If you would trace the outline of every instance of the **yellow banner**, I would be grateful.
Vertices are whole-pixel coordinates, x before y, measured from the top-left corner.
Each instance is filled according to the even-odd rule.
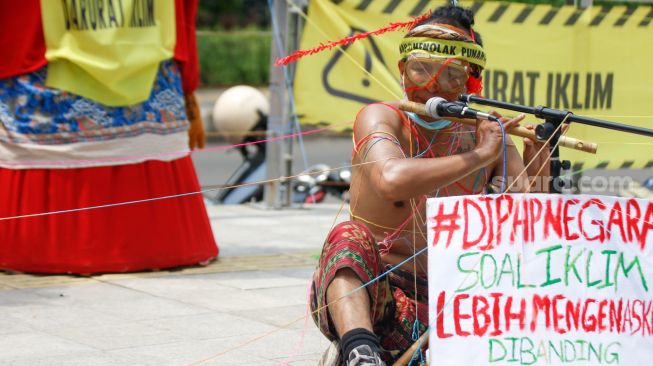
[[[175,12],[173,0],[113,0],[85,1],[65,0],[61,1],[41,0],[42,18],[47,51],[48,69],[47,86],[62,89],[92,99],[109,106],[123,106],[136,104],[148,98],[161,60],[172,58],[175,43]]]
[[[476,30],[482,35],[487,62],[483,77],[483,97],[530,106],[543,105],[552,108],[572,111],[577,115],[649,128],[653,128],[653,115],[647,105],[653,98],[653,73],[649,71],[653,48],[649,46],[653,27],[652,6],[629,7],[621,6],[578,9],[572,6],[558,7],[497,2],[461,1],[461,5],[475,9]],[[348,129],[359,109],[369,102],[402,99],[397,63],[400,58],[399,48],[404,32],[399,31],[368,38],[344,47],[306,57],[299,61],[295,82],[295,98],[301,122],[333,124]],[[300,48],[305,49],[353,34],[374,30],[394,22],[405,21],[448,2],[442,1],[347,0],[336,2],[325,0],[312,0]],[[561,149],[561,158],[573,161],[577,168],[653,168],[653,139],[641,136],[572,123],[568,136],[599,143],[597,155]],[[540,123],[532,116],[525,123]],[[511,111],[500,111],[505,115],[516,115]],[[475,106],[483,111],[489,107]]]

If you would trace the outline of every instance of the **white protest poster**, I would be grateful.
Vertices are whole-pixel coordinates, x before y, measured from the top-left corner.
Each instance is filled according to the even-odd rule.
[[[645,200],[579,195],[517,194],[455,197],[429,199],[427,206],[429,255],[429,365],[653,365],[653,202]]]

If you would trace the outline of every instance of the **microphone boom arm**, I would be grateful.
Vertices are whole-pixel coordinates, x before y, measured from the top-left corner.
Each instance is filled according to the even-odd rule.
[[[466,103],[473,103],[531,114],[538,118],[559,120],[565,117],[568,112],[541,106],[535,107],[531,107],[510,103],[484,98],[471,94],[460,94],[459,100]],[[571,114],[567,119],[570,123],[574,122],[592,126],[636,134],[653,137],[653,129],[643,128],[644,127],[633,126]]]
[[[597,143],[588,142],[565,136],[561,136],[559,139],[559,146],[589,153],[596,154],[598,147]],[[412,112],[419,115],[430,116],[424,104],[417,103],[410,101],[401,100],[398,107],[400,110]],[[506,132],[512,135],[524,138],[529,138],[533,140],[539,140],[534,130],[530,130],[524,127],[518,126],[506,131]],[[456,118],[452,120],[456,122],[474,126],[476,125],[476,120],[468,119]]]

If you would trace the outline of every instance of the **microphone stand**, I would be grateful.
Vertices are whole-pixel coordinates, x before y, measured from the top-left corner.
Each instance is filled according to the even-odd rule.
[[[557,110],[542,106],[531,107],[484,98],[471,94],[461,94],[458,100],[468,103],[473,103],[525,113],[534,115],[537,118],[544,119],[544,123],[537,125],[535,129],[535,133],[538,140],[543,141],[547,140],[552,136],[549,144],[552,149],[551,154],[551,167],[550,172],[552,179],[550,183],[550,192],[557,193],[561,193],[563,188],[566,186],[566,181],[560,178],[560,174],[563,169],[567,170],[572,166],[569,160],[560,160],[558,141],[561,135],[561,130],[560,125],[564,122],[569,123],[574,122],[597,127],[630,133],[653,137],[653,130],[645,128],[585,117],[575,115],[571,112],[564,110]],[[560,181],[560,185],[556,184]]]

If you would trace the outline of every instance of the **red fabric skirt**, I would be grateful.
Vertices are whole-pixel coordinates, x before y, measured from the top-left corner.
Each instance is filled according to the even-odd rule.
[[[196,264],[217,257],[218,251],[201,194],[71,212],[24,218],[2,219],[9,217],[113,204],[200,191],[199,185],[191,158],[187,156],[170,162],[152,161],[129,165],[72,169],[0,169],[0,269],[40,273],[75,273],[82,274],[136,271]]]

